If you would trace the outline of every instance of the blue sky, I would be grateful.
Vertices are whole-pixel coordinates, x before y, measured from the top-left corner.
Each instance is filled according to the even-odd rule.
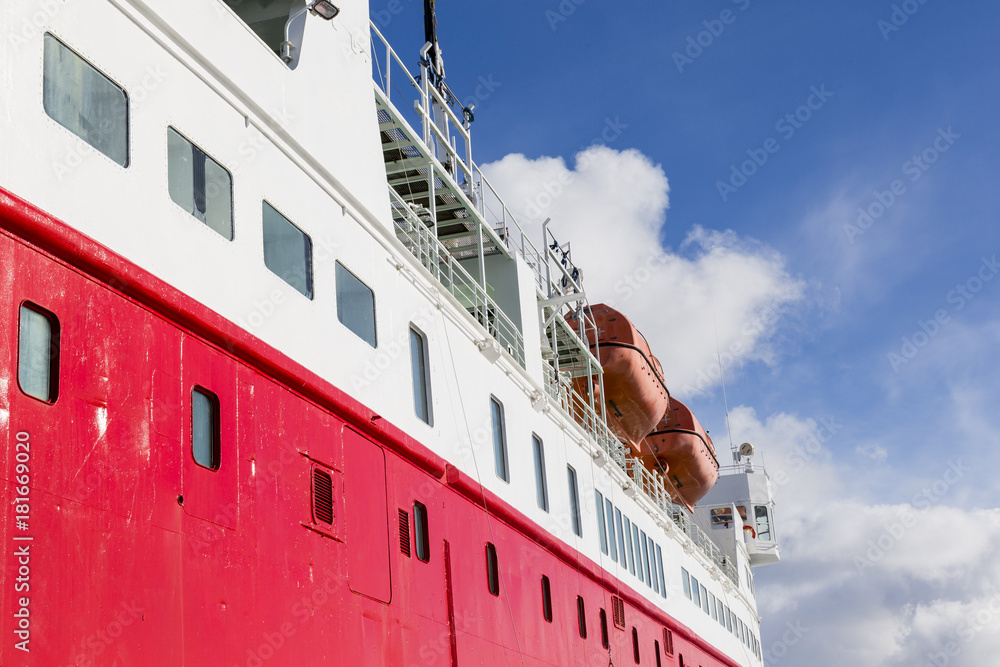
[[[439,28],[451,88],[464,100],[480,91],[474,135],[477,160],[505,190],[515,213],[536,199],[546,178],[570,175],[572,191],[548,207],[560,235],[581,245],[591,295],[612,297],[615,278],[633,262],[624,242],[658,245],[665,266],[623,310],[643,328],[667,368],[669,385],[682,388],[711,363],[715,348],[698,343],[719,333],[722,348],[743,341],[746,351],[725,369],[736,442],[753,437],[772,469],[795,469],[802,479],[778,491],[786,523],[786,562],[758,572],[765,647],[778,640],[785,622],[799,620],[817,630],[770,662],[794,665],[924,665],[943,653],[951,665],[993,665],[1000,646],[1000,607],[991,612],[992,586],[1000,586],[1000,570],[991,557],[1000,542],[998,513],[1000,276],[989,260],[1000,253],[1000,198],[994,181],[1000,172],[1000,5],[927,0],[814,3],[730,0],[615,3],[597,0],[485,3],[440,1]],[[401,55],[415,54],[422,40],[421,3],[398,0],[399,13],[382,13],[390,3],[373,0],[373,17]],[[726,450],[725,412],[718,381],[697,392],[682,393]],[[856,560],[908,511],[919,518],[869,569]],[[610,142],[582,167],[577,155],[613,126]],[[792,452],[818,434],[821,447],[799,470]],[[692,292],[708,298],[687,300],[673,315],[650,314]],[[958,459],[968,468],[942,487],[943,476]],[[916,495],[937,483],[940,492],[927,507]],[[754,314],[778,313],[742,337]],[[609,249],[610,277],[591,248]],[[875,215],[866,229],[857,226],[860,207]],[[970,636],[967,618],[991,616]],[[733,165],[753,175],[730,182]],[[776,125],[798,111],[808,121]],[[719,182],[740,186],[722,196]],[[837,425],[828,438],[823,424]]]

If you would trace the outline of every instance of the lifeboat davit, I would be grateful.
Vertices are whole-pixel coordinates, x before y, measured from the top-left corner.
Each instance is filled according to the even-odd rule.
[[[713,487],[719,476],[719,466],[712,441],[689,408],[679,401],[671,397],[669,406],[654,430],[646,438],[642,459],[647,468],[664,472],[686,504],[692,506]]]
[[[607,305],[599,304],[589,308],[597,328],[596,339],[593,331],[587,331],[591,350],[595,351],[603,368],[603,396],[610,425],[617,435],[631,444],[634,456],[642,454],[640,442],[654,429],[669,406],[670,396],[663,378],[663,372],[659,362],[651,353],[648,343],[627,317]],[[577,321],[571,315],[568,319],[575,328]],[[577,388],[583,396],[586,386]]]

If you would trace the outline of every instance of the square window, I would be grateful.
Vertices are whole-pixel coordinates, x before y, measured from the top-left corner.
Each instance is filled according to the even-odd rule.
[[[232,179],[230,173],[217,162],[171,127],[167,128],[168,158],[168,188],[171,199],[185,211],[228,240],[233,240]]]
[[[371,289],[339,262],[336,262],[336,291],[338,320],[372,347],[377,347],[375,307],[374,293]]]
[[[128,167],[128,99],[124,90],[51,34],[44,35],[43,106],[47,115],[98,151],[123,167]]]
[[[263,240],[264,260],[267,268],[310,300],[313,295],[311,253],[311,239],[283,215],[264,200],[262,217],[263,223]]]

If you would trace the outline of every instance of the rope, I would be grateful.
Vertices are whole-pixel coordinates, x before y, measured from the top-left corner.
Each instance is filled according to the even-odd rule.
[[[481,489],[483,506],[486,513],[487,525],[492,543],[497,543],[494,532],[492,518],[489,510],[485,492],[485,487],[483,486],[471,430],[468,421],[468,414],[465,409],[463,396],[460,389],[454,355],[449,353],[457,393],[459,398],[461,411],[468,436],[468,440],[472,452],[477,481]],[[522,666],[525,667],[524,655],[522,651],[514,617],[504,577],[498,568],[498,578],[500,582],[504,601],[509,615],[517,649]],[[447,347],[450,353],[452,347],[446,321],[443,327]]]

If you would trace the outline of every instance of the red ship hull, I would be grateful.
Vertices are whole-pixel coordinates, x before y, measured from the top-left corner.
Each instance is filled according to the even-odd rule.
[[[0,427],[5,513],[0,522],[4,548],[1,665],[213,665],[606,665],[597,616],[616,593],[625,600],[625,628],[608,627],[615,665],[632,664],[632,627],[636,628],[643,664],[719,666],[736,664],[629,588],[346,394],[186,296],[52,218],[0,190]],[[48,405],[21,392],[16,371],[19,306],[28,301],[60,318],[59,399]],[[191,457],[191,390],[198,385],[218,395],[221,464],[216,472],[197,465]],[[399,511],[411,510],[415,500],[426,505],[429,517],[430,557],[426,563],[402,553]],[[312,510],[313,474],[319,468],[332,479],[333,519],[329,525],[317,521]],[[484,546],[495,542],[503,586],[499,597],[488,593]],[[30,475],[27,520],[15,521],[21,458]],[[544,573],[551,581],[554,621],[543,622],[538,582]],[[577,630],[576,595],[584,597],[591,633],[583,640]],[[673,632],[674,655],[664,653],[664,628]]]

